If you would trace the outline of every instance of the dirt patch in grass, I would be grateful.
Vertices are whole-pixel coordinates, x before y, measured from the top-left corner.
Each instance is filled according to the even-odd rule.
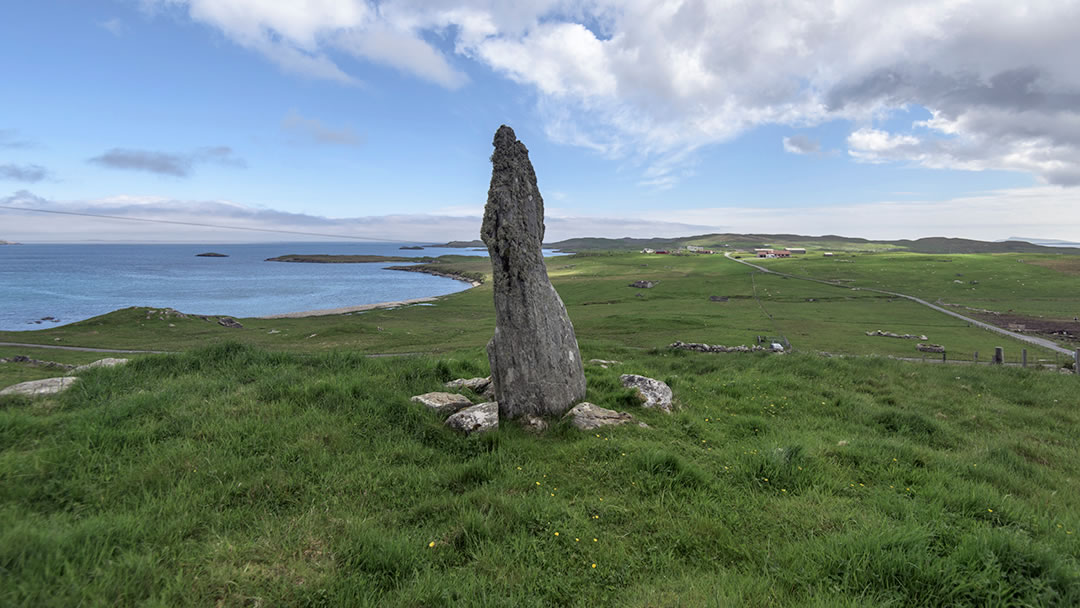
[[[1080,276],[1080,258],[1072,257],[1065,257],[1063,256],[1059,258],[1032,260],[1028,263],[1048,268],[1073,276]]]
[[[1076,344],[1080,344],[1080,321],[1069,319],[1054,319],[1021,315],[1013,313],[1004,312],[995,315],[975,314],[975,317],[1008,330],[1026,334],[1042,336],[1047,338]]]

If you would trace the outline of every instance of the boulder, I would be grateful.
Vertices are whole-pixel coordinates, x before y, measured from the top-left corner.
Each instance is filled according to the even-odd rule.
[[[412,402],[420,403],[435,411],[445,415],[452,414],[473,404],[468,398],[459,394],[443,392],[430,392],[424,394],[411,397]]]
[[[471,390],[477,393],[481,393],[485,391],[491,382],[491,376],[482,378],[479,377],[468,379],[456,379],[445,383],[445,388],[455,388],[459,389],[463,388]]]
[[[564,418],[569,418],[572,425],[581,430],[590,430],[604,426],[618,425],[634,421],[634,417],[630,414],[600,407],[588,402],[581,402],[565,414]]]
[[[541,433],[548,428],[548,424],[546,420],[538,416],[526,415],[521,419],[523,428],[528,431],[534,433]]]
[[[667,413],[671,412],[673,394],[669,386],[664,382],[643,376],[631,374],[620,375],[620,381],[624,387],[636,389],[643,402],[643,407],[650,408],[659,408]]]
[[[947,351],[944,346],[936,344],[920,343],[916,345],[916,349],[922,352],[939,353],[943,353]]]
[[[235,319],[231,317],[222,317],[218,319],[218,324],[225,327],[230,328],[242,328],[243,326]]]
[[[487,402],[465,408],[450,416],[444,423],[449,427],[468,435],[490,431],[498,428],[499,420],[499,404],[495,402]]]
[[[61,392],[77,381],[76,377],[65,376],[25,382],[7,387],[0,391],[0,395],[15,395],[40,396],[54,394]]]
[[[91,363],[75,367],[72,373],[75,374],[91,369],[101,367],[111,367],[126,364],[129,359],[119,358],[104,358]]]
[[[633,283],[629,284],[629,286],[642,289],[650,289],[660,282],[658,281],[654,281],[640,280]]]
[[[493,143],[495,149],[491,159],[493,168],[481,233],[492,263],[496,329],[487,348],[496,398],[502,415],[507,417],[560,415],[585,396],[586,380],[574,329],[561,299],[549,281],[541,247],[544,234],[544,207],[527,149],[511,128],[503,125],[496,132]]]

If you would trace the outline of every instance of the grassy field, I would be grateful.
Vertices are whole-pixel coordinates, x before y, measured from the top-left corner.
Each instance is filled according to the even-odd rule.
[[[145,356],[122,368],[96,370],[61,397],[43,400],[0,398],[0,604],[11,606],[129,605],[460,606],[796,606],[1068,606],[1080,603],[1080,451],[1074,377],[1030,370],[920,366],[878,359],[823,359],[809,355],[721,357],[694,353],[611,349],[622,364],[611,369],[588,367],[589,401],[634,413],[649,424],[586,434],[560,423],[538,438],[508,423],[492,435],[462,439],[408,398],[454,377],[487,373],[483,351],[470,348],[445,357],[366,358],[355,353],[284,354],[228,343],[175,356]],[[673,416],[640,409],[616,378],[627,371],[646,374],[671,383],[679,406]]]
[[[799,351],[920,357],[914,341],[865,336],[866,331],[878,330],[927,335],[930,342],[945,345],[953,359],[970,359],[977,350],[984,360],[999,345],[1014,359],[1027,347],[1031,359],[1060,359],[1048,352],[978,329],[967,327],[966,323],[908,302],[866,292],[846,290],[760,274],[721,256],[664,256],[633,254],[594,254],[549,259],[549,274],[567,306],[580,342],[599,352],[612,347],[659,348],[677,341],[732,345],[753,344],[758,336],[785,337]],[[143,308],[128,309],[74,324],[35,332],[0,332],[0,341],[152,350],[181,351],[221,341],[234,341],[275,350],[312,352],[344,348],[371,353],[440,353],[485,345],[495,329],[491,289],[488,284],[440,299],[433,304],[343,315],[294,319],[241,319],[244,329],[232,329],[198,318],[183,319]],[[471,274],[491,272],[487,259],[458,258],[451,264],[437,264],[439,270]],[[903,262],[889,266],[901,288],[915,287]],[[782,260],[784,269],[802,270],[815,263],[808,260]],[[636,289],[628,285],[637,280],[659,281],[653,289]],[[1033,265],[1015,264],[1027,270],[1057,272]],[[725,302],[710,301],[711,295],[727,298]]]
[[[839,255],[829,258],[818,255],[797,256],[789,259],[762,260],[762,265],[793,274],[831,280],[840,280],[850,285],[887,289],[921,297],[930,301],[941,300],[948,303],[1035,317],[1072,320],[1080,311],[1080,260],[1070,256],[1035,254],[969,254],[959,255],[895,253],[884,253],[872,255]]]
[[[446,297],[432,305],[303,319],[242,319],[243,329],[139,307],[44,331],[0,333],[0,341],[175,351],[166,355],[138,355],[124,367],[91,370],[59,397],[0,397],[0,606],[293,606],[1071,606],[1080,604],[1080,416],[1075,397],[1078,377],[1040,369],[916,364],[877,357],[821,357],[819,353],[914,356],[914,341],[865,336],[870,329],[922,334],[958,353],[1019,345],[908,301],[762,274],[719,256],[595,255],[549,259],[549,271],[575,325],[584,359],[619,360],[611,369],[587,365],[588,401],[633,414],[648,424],[583,434],[561,421],[537,437],[508,421],[488,436],[461,438],[409,396],[440,389],[446,380],[488,374],[484,345],[495,329],[489,284]],[[796,352],[780,355],[719,355],[670,350],[673,340],[750,345],[758,335],[789,339]],[[677,399],[674,415],[645,410],[617,380],[621,373],[638,373],[669,382]],[[875,276],[864,257],[893,263],[899,291],[918,288],[926,273],[908,272],[910,257],[858,256],[858,281]],[[0,346],[0,358],[20,354],[74,365],[114,355]],[[0,387],[65,371],[0,363]],[[455,272],[485,272],[486,259],[455,261]],[[628,287],[635,280],[660,281],[652,290]],[[774,261],[807,269],[814,260]],[[1057,272],[1025,261],[1023,269]]]

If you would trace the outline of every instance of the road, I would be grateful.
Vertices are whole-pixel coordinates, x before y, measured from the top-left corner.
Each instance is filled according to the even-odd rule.
[[[914,296],[900,293],[872,288],[847,286],[824,280],[778,272],[756,264],[732,257],[730,251],[724,254],[729,260],[743,264],[762,272],[799,280],[803,280],[855,291],[868,291],[906,299],[967,322],[975,326],[1027,343],[1045,348],[1071,357],[1075,356],[1075,352],[1046,339],[1017,333],[963,315]]]

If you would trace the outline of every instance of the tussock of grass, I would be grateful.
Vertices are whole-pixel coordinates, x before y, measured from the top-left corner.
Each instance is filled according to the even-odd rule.
[[[441,357],[367,358],[357,353],[285,354],[225,343],[180,355],[143,357],[124,367],[95,370],[46,408],[26,398],[0,399],[0,604],[13,606],[152,605],[440,606],[663,605],[1076,605],[1080,600],[1080,496],[1075,377],[1028,370],[920,366],[876,359],[823,359],[807,356],[714,356],[695,353],[620,349],[582,353],[624,361],[614,369],[587,368],[590,402],[633,412],[652,428],[630,425],[584,434],[561,422],[539,437],[507,423],[493,434],[465,439],[408,397],[439,388],[446,379],[487,374],[481,348]],[[643,409],[617,378],[628,371],[665,379],[674,387],[679,407],[673,415]]]

